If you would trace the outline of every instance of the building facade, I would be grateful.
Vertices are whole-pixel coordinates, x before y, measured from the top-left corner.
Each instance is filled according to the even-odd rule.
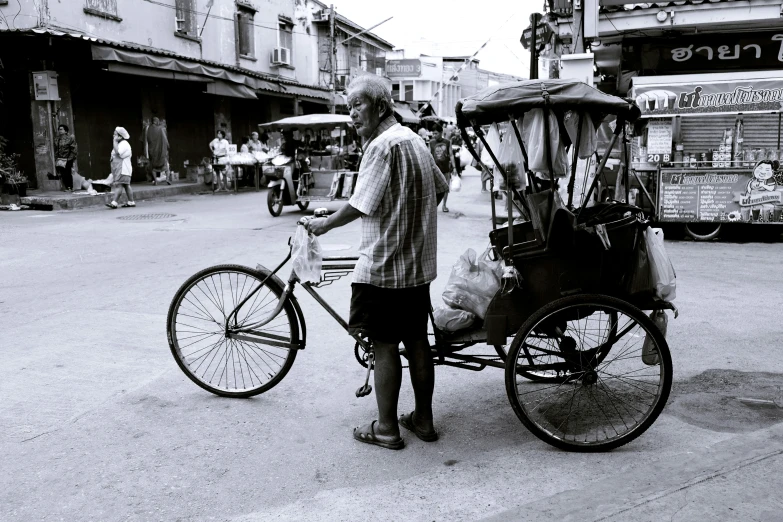
[[[393,100],[408,105],[414,112],[421,111],[423,115],[432,114],[448,120],[456,118],[454,110],[456,103],[462,95],[460,85],[451,79],[452,74],[444,68],[444,59],[441,57],[422,55],[415,57],[406,57],[405,50],[398,50],[387,54],[385,73],[391,82]]]
[[[486,70],[479,68],[480,60],[466,56],[443,57],[444,70],[449,77],[457,76],[456,81],[460,88],[462,98],[469,97],[486,88],[503,83],[518,81],[522,79],[521,77]],[[468,62],[462,70],[459,69],[467,62]]]
[[[264,122],[300,114],[327,112],[335,101],[329,84],[324,82],[323,70],[330,67],[322,53],[329,28],[324,32],[322,19],[325,3],[309,0],[251,0],[172,0],[168,3],[149,0],[75,0],[67,2],[20,0],[19,6],[0,2],[0,104],[0,134],[10,140],[9,151],[21,153],[21,167],[35,187],[49,189],[59,189],[59,182],[47,179],[54,172],[53,137],[59,124],[67,124],[78,142],[77,172],[94,179],[108,176],[112,129],[121,125],[130,132],[135,164],[143,149],[144,130],[154,115],[165,122],[171,144],[170,159],[173,170],[180,170],[186,161],[193,165],[211,154],[208,147],[217,130],[225,130],[230,142],[237,142]],[[375,63],[366,57],[382,56],[391,45],[365,32],[360,47],[359,67]],[[337,15],[348,34],[355,34],[363,29]],[[133,181],[142,181],[145,174],[136,168]],[[347,51],[345,63],[352,57]]]

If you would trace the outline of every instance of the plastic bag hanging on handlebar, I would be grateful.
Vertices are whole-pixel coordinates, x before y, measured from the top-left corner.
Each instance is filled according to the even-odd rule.
[[[512,188],[523,189],[527,186],[526,167],[524,157],[520,144],[513,129],[509,124],[506,124],[506,131],[500,144],[499,151],[497,155],[499,163],[506,173]],[[517,123],[518,127],[522,122],[520,118]],[[506,188],[503,182],[501,188]]]
[[[294,237],[292,249],[293,265],[294,271],[301,282],[319,283],[321,281],[322,253],[321,247],[316,236],[308,232],[305,226],[298,226]]]
[[[526,114],[523,121],[522,135],[528,155],[529,167],[532,172],[550,174],[550,168],[546,156],[546,150],[549,150],[554,177],[566,177],[568,172],[567,167],[568,163],[567,154],[562,142],[557,118],[553,112],[549,111],[549,136],[546,136],[545,114],[543,109],[533,109]],[[548,147],[545,140],[549,140]]]

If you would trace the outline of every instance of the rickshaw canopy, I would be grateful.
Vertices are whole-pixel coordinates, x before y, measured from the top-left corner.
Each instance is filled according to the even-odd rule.
[[[486,89],[459,101],[456,108],[458,124],[463,128],[470,126],[474,121],[478,126],[509,120],[510,115],[516,118],[531,110],[548,107],[559,112],[570,110],[589,112],[594,122],[598,123],[609,113],[632,123],[640,116],[640,110],[632,101],[606,94],[580,81],[572,79],[542,79],[540,80],[529,80],[500,84]]]
[[[319,130],[324,129],[333,129],[337,127],[345,128],[352,126],[351,116],[335,114],[312,114],[285,118],[277,121],[258,125],[260,129],[270,131],[300,130],[305,129]]]

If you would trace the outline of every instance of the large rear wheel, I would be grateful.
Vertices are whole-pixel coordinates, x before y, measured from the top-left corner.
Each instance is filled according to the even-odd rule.
[[[506,364],[506,390],[513,409],[525,426],[539,438],[558,448],[574,451],[606,451],[630,442],[650,427],[665,406],[671,388],[672,366],[668,345],[658,328],[643,312],[622,300],[600,295],[576,295],[557,300],[533,314],[522,326],[512,342]]]
[[[237,338],[233,335],[234,325],[240,327],[260,322],[276,308],[284,287],[278,278],[272,276],[239,310],[235,321],[227,318],[235,308],[262,283],[268,274],[238,265],[219,265],[200,271],[186,281],[176,293],[168,312],[167,331],[170,348],[179,367],[196,384],[206,390],[224,397],[249,397],[265,392],[282,380],[294,362],[299,341],[299,326],[295,308],[288,298],[277,316],[267,324]]]

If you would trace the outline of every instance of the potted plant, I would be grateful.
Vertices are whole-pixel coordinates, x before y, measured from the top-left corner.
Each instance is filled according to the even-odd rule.
[[[0,135],[0,185],[2,185],[2,193],[18,195],[22,197],[26,196],[28,181],[27,177],[18,169],[18,164],[19,154],[10,154],[5,151],[8,141]]]

